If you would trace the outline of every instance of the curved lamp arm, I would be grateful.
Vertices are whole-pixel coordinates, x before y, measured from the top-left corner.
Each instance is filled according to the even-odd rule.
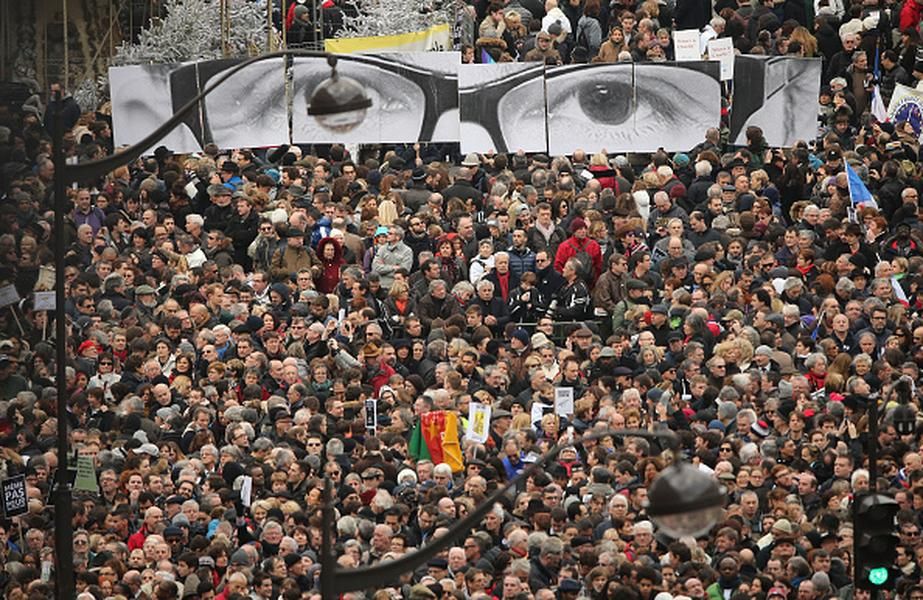
[[[189,113],[196,109],[199,103],[216,88],[243,69],[256,63],[271,59],[286,57],[301,57],[335,59],[334,55],[325,52],[297,49],[288,49],[264,54],[250,58],[228,70],[215,80],[159,127],[140,141],[109,156],[99,159],[73,165],[64,165],[60,172],[56,172],[56,176],[67,182],[83,182],[95,179],[140,157],[143,152],[159,141],[183,121]]]
[[[606,437],[638,437],[663,441],[674,451],[679,448],[679,439],[672,430],[653,431],[638,429],[624,429],[596,432],[577,438],[571,443],[557,444],[546,452],[534,463],[505,485],[495,491],[463,519],[454,524],[444,535],[434,539],[418,550],[395,560],[360,569],[336,570],[333,553],[323,553],[321,560],[321,593],[325,600],[342,593],[380,587],[386,582],[397,579],[400,575],[412,571],[438,553],[452,545],[459,535],[465,534],[481,522],[494,506],[509,490],[513,489],[537,472],[550,461],[564,448],[580,442],[596,440]],[[334,525],[326,519],[322,539],[327,540],[332,533],[327,525]],[[328,480],[325,504],[332,507],[332,503]],[[325,547],[332,548],[332,541],[326,541]],[[328,577],[324,577],[324,572],[328,572]]]

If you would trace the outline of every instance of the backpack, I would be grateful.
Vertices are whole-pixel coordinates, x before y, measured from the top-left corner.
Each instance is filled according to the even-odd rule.
[[[571,241],[571,246],[575,251],[574,259],[578,262],[577,274],[584,282],[591,283],[593,278],[594,271],[592,258],[586,250],[588,242],[582,246],[578,246],[576,242]]]
[[[578,33],[575,45],[571,52],[571,62],[574,63],[581,64],[588,63],[591,59],[588,39],[586,33],[586,28],[585,24],[582,26],[578,26]]]

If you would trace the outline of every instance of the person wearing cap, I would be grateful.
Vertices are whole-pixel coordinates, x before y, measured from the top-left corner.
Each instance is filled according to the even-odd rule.
[[[672,330],[669,321],[669,306],[665,304],[656,304],[651,307],[650,314],[650,330],[654,335],[655,345],[664,348],[668,347],[668,337]]]
[[[232,205],[232,197],[236,188],[232,188],[225,185],[218,184],[214,184],[207,187],[207,192],[210,199],[211,203],[205,210],[203,215],[204,219],[204,228],[208,231],[219,230],[224,232],[233,217],[235,209]]]
[[[400,195],[403,201],[405,206],[410,209],[412,213],[417,213],[421,207],[427,204],[431,193],[427,186],[427,180],[428,178],[426,170],[422,168],[417,168],[412,171],[409,187]]]
[[[613,330],[617,330],[622,327],[627,312],[642,303],[646,302],[645,293],[650,287],[644,281],[630,277],[625,283],[626,295],[615,306],[611,316]]]
[[[238,164],[232,160],[225,160],[220,166],[219,175],[222,183],[220,185],[224,186],[232,193],[238,190],[243,184],[243,180],[240,175],[240,168]]]
[[[292,273],[296,273],[302,270],[309,270],[313,274],[319,271],[320,263],[312,249],[305,246],[305,231],[294,227],[290,227],[286,230],[285,237],[286,244],[284,248],[278,248],[273,255],[271,266],[271,275],[274,281],[287,280]]]
[[[413,251],[403,242],[404,230],[396,225],[390,225],[388,229],[387,243],[378,248],[371,265],[371,270],[379,275],[382,288],[386,289],[390,288],[394,280],[394,274],[399,268],[409,273],[413,265]]]
[[[580,277],[588,286],[592,286],[602,273],[602,254],[599,244],[594,240],[588,237],[588,226],[585,220],[578,216],[571,221],[569,228],[571,236],[558,246],[554,261],[554,268],[566,277],[564,273],[565,264],[572,259],[577,259],[579,267],[578,272]]]

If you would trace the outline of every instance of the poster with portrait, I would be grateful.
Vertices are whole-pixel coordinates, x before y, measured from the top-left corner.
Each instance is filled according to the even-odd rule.
[[[817,116],[815,108],[820,90],[822,64],[820,59],[789,57],[762,57],[749,55],[736,57],[734,65],[734,91],[731,108],[730,139],[735,145],[746,145],[746,129],[751,126],[760,127],[768,144],[774,147],[791,147],[799,140],[812,140],[817,134]]]
[[[528,152],[545,152],[547,148],[544,83],[544,63],[497,63],[496,64],[460,65],[458,75],[461,152],[514,152],[521,150]]]
[[[359,124],[348,130],[331,130],[315,117],[307,114],[308,103],[313,92],[321,82],[330,76],[330,69],[324,58],[297,58],[293,60],[292,142],[352,143],[457,142],[459,138],[458,115],[458,66],[461,58],[457,52],[408,52],[385,54],[340,56],[336,69],[339,74],[353,79],[363,86],[372,101],[372,107],[356,115]]]
[[[223,77],[246,59],[234,59],[203,61],[195,64],[195,70],[184,71],[178,70],[171,74],[171,87],[173,98],[174,111],[178,112],[190,99],[186,92],[188,79],[194,76],[200,92],[214,88],[199,105],[199,117],[203,126],[196,136],[203,144],[214,143],[220,148],[257,147],[277,146],[288,142],[288,112],[286,106],[285,83],[285,61],[281,57],[250,64],[221,82]]]
[[[114,140],[117,146],[135,144],[178,112],[205,89],[216,88],[183,118],[183,123],[159,143],[179,153],[198,152],[208,143],[214,143],[221,148],[274,146],[293,141],[297,143],[356,143],[459,142],[457,69],[461,59],[457,52],[401,52],[339,57],[337,73],[357,79],[372,99],[372,107],[358,115],[356,124],[349,132],[322,126],[315,117],[307,115],[307,106],[315,88],[332,74],[325,58],[297,58],[287,64],[285,58],[269,59],[252,64],[220,81],[246,59],[215,60],[181,64],[114,67],[109,71],[112,94]]]
[[[686,151],[702,141],[706,128],[719,126],[720,118],[721,94],[718,62],[695,61],[680,63],[629,63],[572,65],[545,69],[549,149],[550,154],[569,154],[578,148],[593,152],[603,149],[610,153],[623,152],[651,152],[661,148],[670,151]]]
[[[136,144],[174,115],[172,102],[170,73],[196,63],[181,64],[135,65],[109,68],[110,97],[112,105],[113,141],[116,148]],[[145,153],[152,154],[154,148],[162,144],[177,152],[184,153],[201,151],[202,148],[193,130],[202,130],[197,112],[188,118],[186,123],[175,128]],[[194,79],[192,83],[190,99],[198,94],[198,84]]]

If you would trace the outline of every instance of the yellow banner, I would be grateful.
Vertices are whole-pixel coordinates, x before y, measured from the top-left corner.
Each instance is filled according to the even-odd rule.
[[[356,38],[325,39],[325,51],[332,53],[345,54],[369,52],[408,51],[446,51],[452,49],[451,38],[451,30],[449,24],[441,24],[429,28],[425,30],[403,34]]]

